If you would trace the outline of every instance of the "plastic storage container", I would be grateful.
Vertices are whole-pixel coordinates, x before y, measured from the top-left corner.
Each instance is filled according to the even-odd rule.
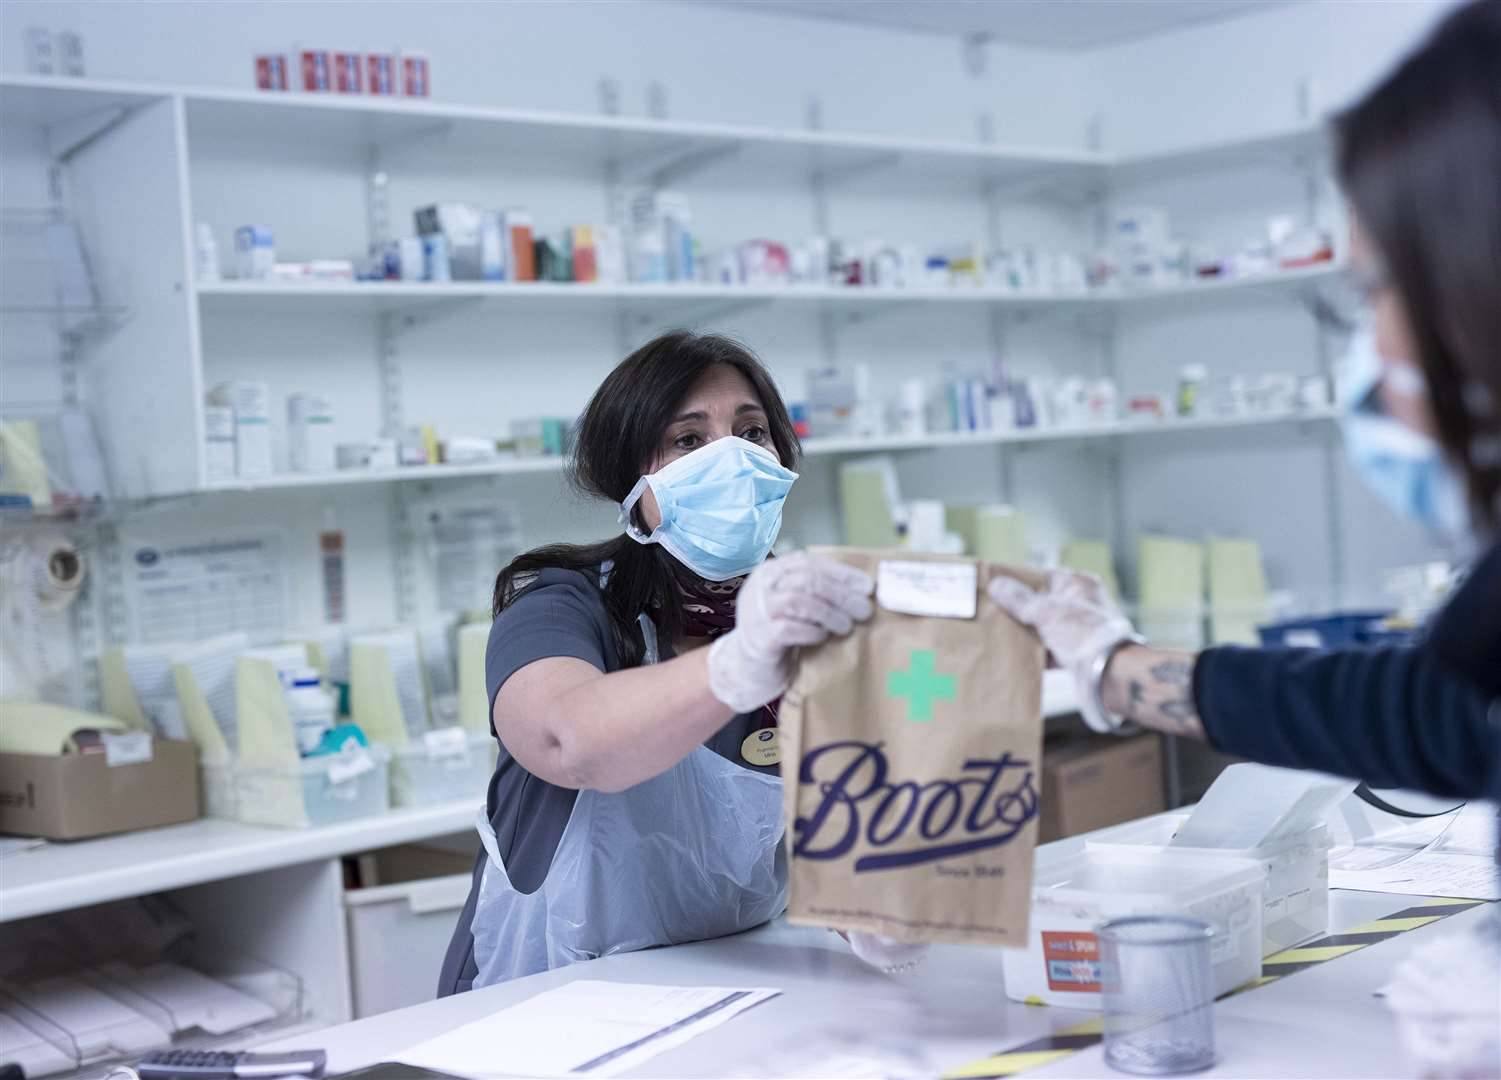
[[[389,785],[390,750],[380,746],[370,746],[341,754],[317,756],[274,766],[235,765],[234,773],[239,820],[246,823],[290,827],[320,826],[381,814],[390,808]]]
[[[1385,627],[1385,622],[1393,613],[1389,611],[1358,611],[1287,620],[1259,627],[1258,632],[1263,645],[1274,647],[1293,647],[1334,648],[1356,646],[1397,645],[1409,643],[1419,635],[1415,630]]]
[[[1234,856],[1259,862],[1267,873],[1263,899],[1262,934],[1262,956],[1270,956],[1328,931],[1329,852],[1332,844],[1327,828],[1321,826],[1249,849],[1176,847],[1171,850],[1204,857]],[[1188,819],[1186,814],[1156,816],[1103,830],[1086,841],[1086,848],[1116,848],[1143,852],[1162,851]]]
[[[345,893],[349,939],[353,1006],[356,1019],[431,1000],[439,978],[441,962],[470,890],[472,873],[464,872],[440,877],[355,890]]]
[[[203,812],[205,816],[234,820],[238,820],[239,801],[232,759],[214,761],[200,759],[201,788],[203,801]]]
[[[496,747],[494,739],[486,732],[477,732],[458,727],[427,731],[422,738],[394,748],[391,770],[392,804],[398,806],[422,806],[468,798],[477,803],[484,800],[494,767]]]
[[[358,860],[359,877],[368,887],[352,888],[344,893],[348,934],[353,1007],[355,1019],[431,1000],[447,945],[468,896],[479,842],[472,830],[465,837],[396,847],[361,855]]]
[[[1108,920],[1138,915],[1179,915],[1203,919],[1215,929],[1211,952],[1215,996],[1222,995],[1257,977],[1261,971],[1262,897],[1266,873],[1261,865],[1249,859],[1110,847],[1087,847],[1066,857],[1038,859],[1035,872],[1028,948],[1002,950],[1006,995],[1016,1001],[1095,1010],[1101,1009],[1099,945],[1095,927]]]

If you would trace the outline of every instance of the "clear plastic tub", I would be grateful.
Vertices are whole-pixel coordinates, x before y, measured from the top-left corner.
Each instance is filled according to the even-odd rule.
[[[1118,847],[1087,847],[1066,857],[1039,859],[1035,868],[1028,948],[1002,951],[1006,994],[1013,1000],[1095,1010],[1101,1009],[1098,925],[1108,920],[1141,915],[1177,915],[1203,919],[1214,928],[1211,953],[1215,995],[1222,995],[1257,977],[1261,971],[1262,897],[1266,873],[1260,864],[1248,859]]]
[[[1209,857],[1231,856],[1260,862],[1267,874],[1263,902],[1262,931],[1262,956],[1270,956],[1327,932],[1329,911],[1329,852],[1332,845],[1328,830],[1321,825],[1315,828],[1252,848],[1240,849],[1173,847],[1172,851]],[[1111,847],[1142,851],[1164,850],[1189,817],[1185,814],[1162,815],[1101,830],[1086,842],[1086,848]]]
[[[375,745],[340,754],[306,758],[281,766],[236,766],[234,770],[239,820],[246,823],[290,827],[306,827],[332,824],[385,813],[390,807],[389,766],[391,754],[387,748]]]
[[[239,803],[232,759],[224,759],[216,761],[200,760],[200,766],[204,816],[237,820]]]
[[[424,737],[394,748],[391,770],[392,804],[398,806],[422,806],[468,798],[478,802],[484,800],[494,767],[496,743],[487,732],[477,732],[458,727],[428,731]]]

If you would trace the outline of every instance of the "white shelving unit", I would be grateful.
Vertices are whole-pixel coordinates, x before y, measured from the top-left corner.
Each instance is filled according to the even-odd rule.
[[[833,456],[1074,441],[1097,441],[1198,432],[1261,428],[1297,424],[1320,424],[1336,419],[1339,413],[1328,406],[1285,413],[1177,419],[1120,421],[1075,427],[1016,428],[979,432],[951,432],[909,436],[810,438],[803,442],[804,454],[810,457]],[[259,479],[229,480],[211,484],[208,490],[246,492],[392,482],[423,481],[490,476],[549,474],[561,471],[565,463],[562,457],[548,456],[529,458],[511,458],[487,463],[421,466],[376,470],[354,470],[332,473],[286,474]]]
[[[53,154],[74,173],[75,189],[107,184],[138,209],[128,217],[84,222],[102,259],[150,270],[136,276],[130,325],[98,345],[99,399],[106,404],[104,426],[126,498],[260,487],[324,486],[331,478],[279,478],[269,484],[208,484],[204,474],[200,407],[205,376],[201,323],[222,314],[360,310],[405,314],[433,302],[476,301],[540,307],[598,305],[638,315],[682,311],[710,303],[776,303],[857,311],[940,305],[976,305],[1009,310],[1113,311],[1315,288],[1340,272],[1332,265],[1238,280],[1187,282],[1159,289],[1071,294],[1018,293],[987,289],[753,288],[706,285],[569,285],[546,283],[195,283],[190,272],[192,203],[189,159],[200,138],[264,146],[313,143],[378,157],[382,149],[436,136],[471,149],[502,147],[517,158],[541,157],[625,183],[664,184],[687,172],[712,179],[715,169],[730,169],[741,184],[760,176],[804,176],[816,181],[858,175],[863,191],[926,191],[952,184],[996,201],[1067,189],[1098,198],[1111,184],[1261,160],[1309,161],[1326,152],[1322,127],[1310,123],[1226,143],[1127,157],[1097,152],[660,120],[325,95],[273,94],[31,76],[0,78],[0,120],[44,128]],[[426,469],[424,479],[507,474],[510,466]],[[339,482],[363,483],[408,478],[404,471],[340,475]],[[156,435],[144,449],[138,436],[143,427]],[[947,445],[939,436],[913,448]],[[821,453],[847,452],[833,441]]]

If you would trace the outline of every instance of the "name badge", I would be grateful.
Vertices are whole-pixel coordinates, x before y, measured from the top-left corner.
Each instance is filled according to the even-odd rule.
[[[743,760],[751,765],[762,766],[777,765],[781,759],[777,729],[773,727],[766,727],[752,733],[743,740],[741,750]]]

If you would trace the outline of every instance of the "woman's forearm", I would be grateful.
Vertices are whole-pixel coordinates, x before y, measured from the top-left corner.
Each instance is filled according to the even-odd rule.
[[[579,790],[621,791],[660,774],[688,755],[723,726],[734,714],[709,691],[706,665],[708,648],[698,648],[665,662],[603,674],[582,661],[565,658],[538,661],[515,673],[496,698],[495,724],[507,748],[523,767],[547,782]]]
[[[1116,651],[1107,668],[1101,686],[1101,699],[1107,709],[1142,726],[1166,733],[1202,739],[1205,733],[1193,697],[1192,675],[1197,654],[1184,651],[1162,649],[1139,645],[1127,645]]]

